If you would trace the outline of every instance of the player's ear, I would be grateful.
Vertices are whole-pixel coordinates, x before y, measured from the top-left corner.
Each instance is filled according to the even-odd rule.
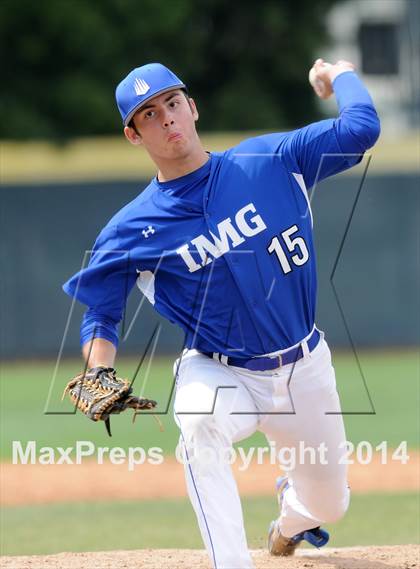
[[[189,103],[192,113],[194,120],[197,121],[199,117],[199,115],[195,102],[193,98],[189,97],[188,99]]]
[[[143,141],[141,136],[137,133],[135,129],[127,125],[124,129],[124,134],[127,140],[132,144],[138,146],[143,144]]]

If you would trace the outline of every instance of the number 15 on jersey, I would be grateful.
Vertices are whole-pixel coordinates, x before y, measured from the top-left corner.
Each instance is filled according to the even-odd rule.
[[[292,270],[291,263],[297,266],[301,266],[307,262],[309,258],[309,254],[307,246],[303,238],[298,236],[293,237],[299,230],[296,224],[280,233],[280,239],[277,235],[273,237],[267,248],[269,254],[275,254],[284,274],[289,274]],[[293,253],[290,258],[286,255],[286,251]]]

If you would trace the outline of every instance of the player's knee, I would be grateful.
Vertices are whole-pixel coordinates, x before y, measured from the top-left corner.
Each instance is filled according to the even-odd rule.
[[[340,520],[345,514],[348,508],[348,504],[343,501],[327,505],[327,506],[322,513],[321,519],[320,521],[325,524],[334,523]]]
[[[183,461],[184,465],[188,464],[192,466],[196,474],[208,475],[225,460],[226,452],[231,446],[230,441],[218,427],[214,419],[211,415],[191,415],[183,418],[178,424],[181,430],[178,451]]]
[[[311,514],[324,524],[338,522],[345,514],[349,505],[350,495],[348,487],[347,486],[334,490],[332,489],[324,495],[319,495],[318,493],[316,506],[312,509]]]
[[[180,427],[180,440],[181,446],[189,455],[197,458],[201,461],[213,464],[214,460],[219,460],[231,447],[232,441],[226,431],[218,421],[216,416],[207,414],[185,416],[177,423]]]

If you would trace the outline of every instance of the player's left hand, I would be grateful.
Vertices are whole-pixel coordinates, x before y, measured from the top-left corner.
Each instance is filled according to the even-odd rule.
[[[331,95],[333,91],[332,84],[337,75],[345,71],[354,71],[355,65],[348,61],[340,60],[333,64],[324,61],[322,58],[317,59],[309,72],[309,81],[318,97],[322,99],[328,99]]]
[[[110,416],[113,414],[118,414],[131,407],[136,411],[141,411],[153,409],[157,405],[156,401],[143,398],[132,395],[132,387],[128,380],[117,377],[114,369],[103,366],[99,366],[94,368],[89,369],[70,380],[64,390],[63,397],[68,393],[72,402],[89,418],[95,421],[104,420],[109,435],[111,436],[110,427]]]

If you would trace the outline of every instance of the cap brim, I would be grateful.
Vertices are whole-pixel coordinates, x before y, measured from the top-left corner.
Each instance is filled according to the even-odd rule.
[[[131,110],[125,119],[124,126],[127,126],[133,117],[147,102],[156,97],[170,91],[180,89],[186,89],[186,86],[183,84],[178,84],[170,87],[167,87],[156,92],[151,95],[136,106]]]

